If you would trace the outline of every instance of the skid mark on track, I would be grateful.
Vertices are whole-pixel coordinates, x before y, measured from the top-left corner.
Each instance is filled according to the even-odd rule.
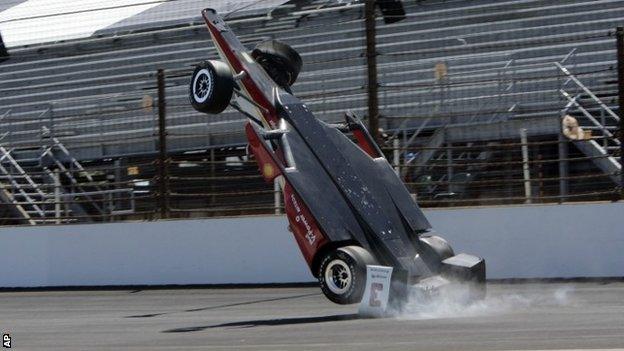
[[[220,328],[250,328],[260,326],[274,326],[289,325],[304,324],[356,320],[362,318],[357,314],[341,314],[337,315],[306,317],[284,318],[279,319],[257,320],[235,322],[212,325],[178,328],[161,331],[164,333],[180,333],[202,331],[207,329]]]
[[[238,306],[254,304],[267,302],[271,302],[283,300],[288,300],[301,298],[313,296],[320,295],[320,293],[308,293],[310,294],[305,294],[287,297],[275,298],[260,300],[246,302],[227,304],[222,305],[191,309],[184,311],[187,312],[195,312],[200,311],[217,309],[221,308]]]
[[[168,312],[137,315],[126,316],[123,318],[148,318],[179,313],[194,312],[212,310],[231,307],[248,305],[285,300],[290,300],[314,296],[321,295],[317,292],[315,293],[311,293],[291,296],[275,298],[257,300],[241,302],[237,303],[226,304],[196,308],[180,311]]]

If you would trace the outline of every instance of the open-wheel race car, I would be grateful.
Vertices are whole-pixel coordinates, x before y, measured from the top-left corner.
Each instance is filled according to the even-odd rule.
[[[428,221],[361,121],[351,112],[346,113],[344,123],[330,124],[315,118],[308,106],[292,94],[290,87],[296,80],[302,65],[302,59],[296,51],[284,43],[272,40],[260,43],[249,52],[217,13],[211,9],[205,9],[202,13],[215,45],[222,61],[205,61],[197,65],[190,80],[190,102],[197,111],[216,115],[231,106],[249,118],[245,127],[250,149],[266,182],[278,181],[283,190],[285,209],[292,233],[313,275],[318,278],[322,291],[330,301],[340,304],[356,303],[362,299],[367,279],[367,266],[391,266],[393,283],[399,282],[404,286],[421,286],[426,290],[440,285],[439,281],[458,281],[470,283],[473,298],[483,298],[485,291],[485,261],[469,254],[456,254],[445,240],[434,234]]]

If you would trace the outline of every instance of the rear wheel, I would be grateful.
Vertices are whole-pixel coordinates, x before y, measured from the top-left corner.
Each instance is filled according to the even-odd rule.
[[[200,112],[212,114],[218,114],[227,108],[232,97],[234,86],[234,80],[230,68],[224,63],[220,61],[202,61],[195,69],[192,75],[189,88],[189,96],[190,102],[193,108]]]
[[[376,264],[376,261],[369,252],[360,247],[354,246],[346,246],[330,252],[323,258],[319,267],[318,277],[320,285],[322,291],[329,300],[338,304],[347,304],[356,303],[361,300],[364,290],[366,282],[366,265],[371,265]]]
[[[289,87],[294,84],[303,65],[301,57],[293,48],[286,44],[275,40],[269,40],[258,44],[252,52],[252,57],[261,65],[271,78],[279,85],[283,87]]]

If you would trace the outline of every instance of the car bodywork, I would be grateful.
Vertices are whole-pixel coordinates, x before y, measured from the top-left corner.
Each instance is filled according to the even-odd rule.
[[[268,182],[278,181],[283,189],[285,207],[291,230],[312,273],[316,275],[317,265],[324,252],[345,245],[358,245],[369,251],[380,264],[391,266],[414,282],[440,273],[443,263],[433,250],[420,240],[421,235],[430,233],[430,224],[359,119],[351,113],[346,113],[344,123],[330,124],[315,118],[307,105],[292,94],[289,89],[278,86],[253,59],[247,50],[215,11],[207,8],[202,13],[218,52],[236,77],[237,91],[233,105],[251,118],[245,127],[250,149],[258,164],[264,179]],[[355,138],[354,142],[346,134]]]

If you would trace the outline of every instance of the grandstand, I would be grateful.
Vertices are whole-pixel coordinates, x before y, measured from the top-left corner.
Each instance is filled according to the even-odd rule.
[[[387,135],[385,149],[422,206],[609,199],[618,195],[621,174],[615,28],[624,22],[624,0],[512,0],[428,1],[404,0],[407,19],[390,25],[377,18],[378,71],[381,125]],[[245,117],[232,109],[211,118],[193,111],[188,102],[187,83],[195,63],[217,57],[208,34],[198,15],[204,2],[196,1],[197,8],[160,21],[131,18],[84,38],[9,47],[10,59],[0,64],[0,172],[6,223],[52,223],[139,218],[221,215],[280,211],[280,204],[274,202],[274,187],[263,183],[252,160],[246,158],[244,130]],[[336,122],[348,108],[367,119],[367,71],[362,3],[309,0],[278,1],[268,8],[231,13],[227,21],[248,47],[262,40],[279,39],[292,45],[303,56],[304,68],[292,90],[323,120]],[[156,70],[165,69],[168,160],[158,163],[158,102]],[[561,116],[572,115],[591,138],[572,142],[561,135]],[[527,130],[530,160],[522,158],[520,130]],[[522,165],[530,165],[532,195],[527,197]],[[158,166],[167,166],[167,178],[162,180]],[[166,194],[158,186],[167,181]],[[157,208],[166,202],[166,211]]]

